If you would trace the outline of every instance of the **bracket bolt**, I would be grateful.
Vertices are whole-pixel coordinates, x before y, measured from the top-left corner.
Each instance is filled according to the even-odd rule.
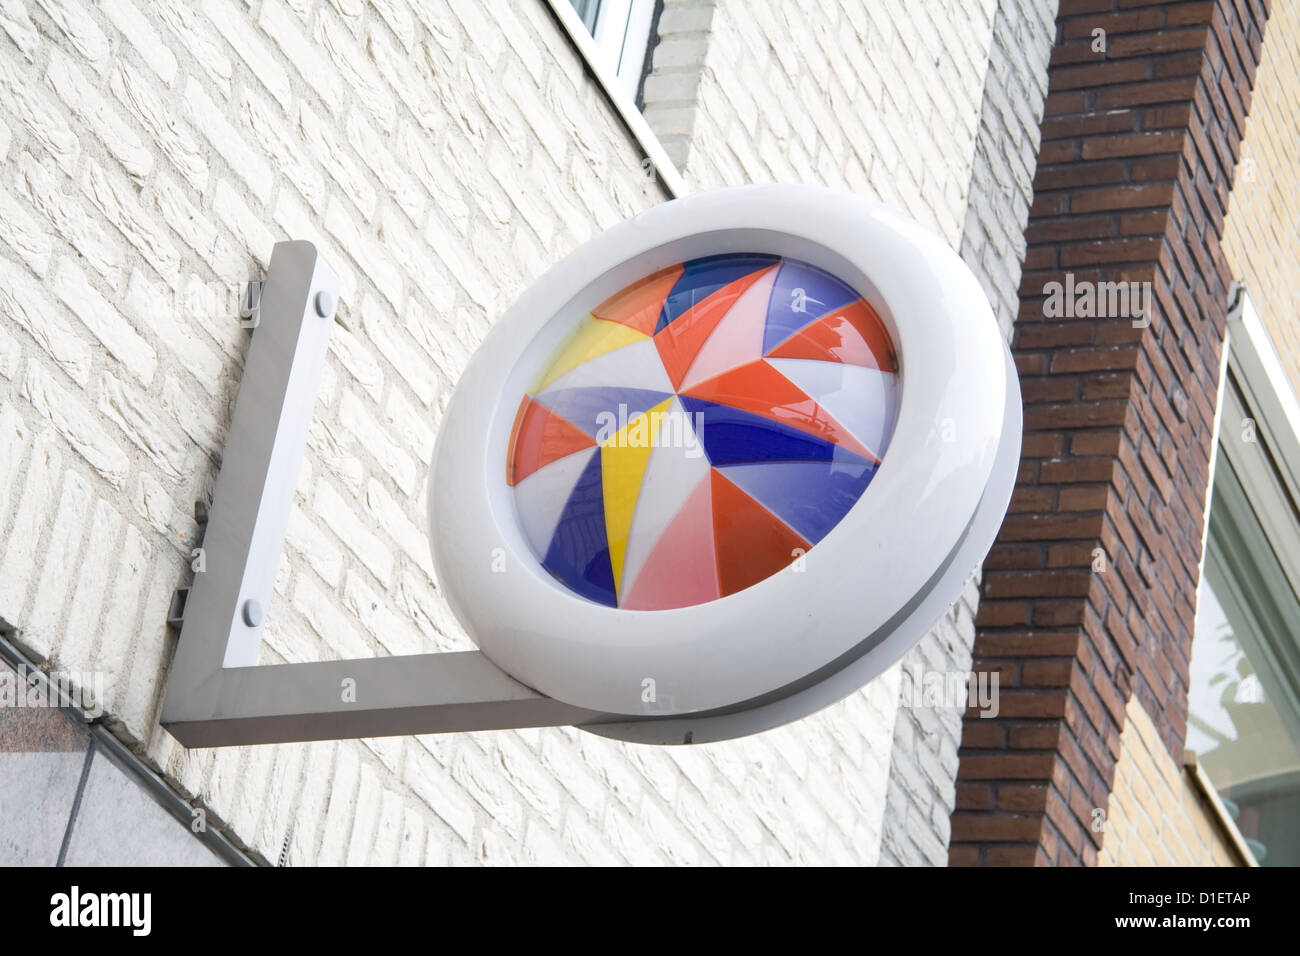
[[[319,291],[315,298],[315,309],[318,315],[323,318],[329,318],[333,313],[335,305],[333,297],[327,291]]]
[[[242,615],[243,619],[247,626],[252,627],[260,627],[264,620],[264,612],[260,602],[255,599],[249,599],[243,604]]]

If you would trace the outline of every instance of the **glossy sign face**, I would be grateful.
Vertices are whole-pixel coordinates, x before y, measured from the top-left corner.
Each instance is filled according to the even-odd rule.
[[[647,276],[609,298],[581,320],[532,385],[518,406],[505,467],[520,526],[542,566],[572,592],[599,604],[634,610],[658,610],[701,604],[741,591],[791,565],[832,530],[859,499],[876,473],[895,426],[898,390],[895,349],[877,313],[856,291],[826,272],[800,261],[768,255],[732,254],[693,260]]]

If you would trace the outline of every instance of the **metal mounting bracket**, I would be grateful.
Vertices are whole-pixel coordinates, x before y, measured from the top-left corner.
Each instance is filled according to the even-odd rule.
[[[320,382],[340,279],[308,241],[277,242],[264,282],[251,284],[239,311],[253,333],[206,525],[203,566],[187,591],[181,589],[168,612],[169,622],[182,630],[169,671],[161,722],[185,747],[203,747],[576,724],[603,716],[547,697],[521,685],[477,651],[259,666],[262,633]]]

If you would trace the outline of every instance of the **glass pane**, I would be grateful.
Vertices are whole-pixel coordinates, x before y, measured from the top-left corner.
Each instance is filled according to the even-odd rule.
[[[600,0],[570,0],[571,4],[589,31],[594,35],[600,6]]]
[[[0,661],[0,866],[30,865],[49,866],[56,865],[85,762],[89,736],[79,718],[49,707],[42,696],[31,693],[23,676]]]
[[[1198,758],[1262,866],[1294,866],[1300,864],[1300,759],[1296,728],[1299,724],[1283,677],[1270,663],[1272,642],[1293,640],[1293,636],[1256,615],[1260,606],[1242,598],[1270,577],[1254,569],[1229,569],[1221,546],[1210,549],[1199,599],[1192,659],[1187,745]],[[1214,525],[1226,518],[1217,493],[1211,517],[1211,537],[1222,538],[1224,529]],[[1282,604],[1294,601],[1293,594],[1278,595]],[[1250,574],[1249,582],[1232,576]],[[1263,554],[1256,546],[1254,556]]]
[[[221,866],[225,864],[194,837],[189,830],[169,814],[131,777],[126,774],[101,752],[97,752],[93,759],[65,862],[69,866]]]

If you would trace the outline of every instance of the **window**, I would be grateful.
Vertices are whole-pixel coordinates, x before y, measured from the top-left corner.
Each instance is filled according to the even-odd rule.
[[[1244,298],[1230,329],[1228,370],[1224,392],[1191,666],[1187,747],[1195,753],[1249,847],[1262,865],[1300,866],[1300,833],[1294,823],[1300,816],[1300,598],[1300,482],[1300,411],[1248,298]]]
[[[650,42],[655,30],[655,11],[660,0],[547,0],[547,5],[585,63],[588,72],[643,153],[637,159],[649,182],[657,180],[671,198],[686,196],[690,192],[681,174],[641,112],[642,84],[650,65]]]
[[[101,725],[88,723],[81,711],[66,705],[58,690],[0,639],[0,866],[200,866],[247,865],[247,859],[209,828],[195,834],[192,809],[136,761]]]
[[[621,88],[634,101],[638,100],[646,63],[656,0],[569,0],[574,9],[596,42],[600,57]]]
[[[1191,695],[1187,746],[1194,751],[1259,862],[1264,865],[1300,866],[1300,835],[1294,826],[1300,812],[1300,675],[1296,669],[1300,638],[1300,606],[1230,464],[1222,461],[1217,465],[1204,577],[1199,597],[1191,671]]]

